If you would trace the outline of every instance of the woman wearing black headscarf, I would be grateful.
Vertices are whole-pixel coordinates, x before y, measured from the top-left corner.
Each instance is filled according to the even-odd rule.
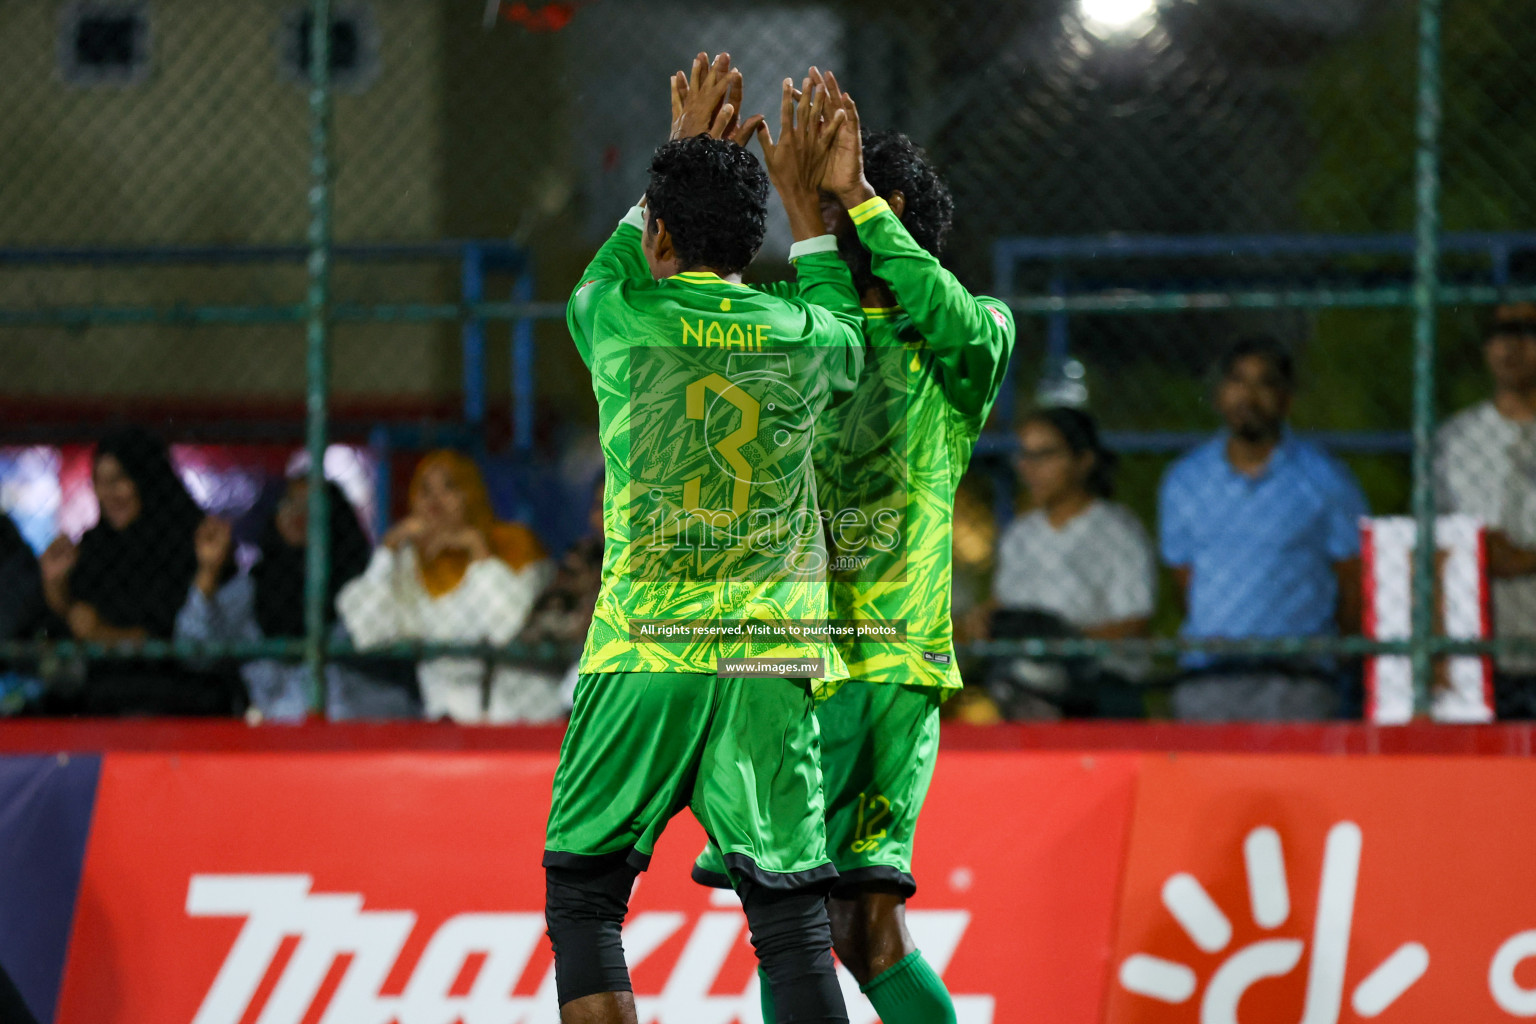
[[[47,618],[37,557],[9,515],[0,511],[0,641],[35,639],[46,626]],[[36,676],[36,659],[0,660],[0,715],[20,712],[38,695],[40,683]],[[0,993],[0,1020],[4,1020],[5,997]]]
[[[176,612],[197,567],[191,539],[203,514],[174,470],[165,444],[139,427],[124,427],[100,440],[93,458],[92,482],[100,510],[99,522],[85,533],[77,547],[62,535],[44,553],[41,562],[48,605],[64,620],[75,640],[115,643],[171,637]]]
[[[176,615],[197,567],[192,537],[203,514],[174,470],[165,443],[141,428],[127,427],[111,432],[98,443],[93,459],[92,482],[101,512],[97,524],[87,531],[77,547],[66,537],[57,538],[40,559],[46,602],[76,640],[119,645],[172,637]],[[95,663],[89,673],[82,699],[67,708],[93,714],[136,713],[217,714],[232,711],[227,687],[216,679],[190,676],[174,665],[120,660]]]
[[[275,511],[261,531],[260,559],[246,576],[233,575],[231,528],[225,521],[209,516],[196,531],[197,574],[176,621],[176,638],[190,641],[241,642],[304,637],[309,483],[302,477],[289,478]],[[414,672],[410,665],[402,666],[394,683],[332,661],[327,667],[327,717],[331,719],[418,717],[420,709],[414,693]],[[372,549],[357,514],[339,486],[328,481],[330,576],[325,604],[327,626],[332,639],[346,638],[344,630],[336,621],[335,598],[339,589],[366,569]],[[301,663],[262,658],[240,667],[252,708],[264,719],[280,721],[303,720],[309,708],[309,674]]]
[[[38,560],[10,516],[0,511],[0,640],[29,639],[43,623],[44,606]]]

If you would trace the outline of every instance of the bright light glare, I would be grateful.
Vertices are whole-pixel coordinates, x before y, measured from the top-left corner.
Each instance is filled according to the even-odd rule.
[[[1112,34],[1129,34],[1142,35],[1151,29],[1155,16],[1157,0],[1079,0],[1082,15],[1089,28]]]

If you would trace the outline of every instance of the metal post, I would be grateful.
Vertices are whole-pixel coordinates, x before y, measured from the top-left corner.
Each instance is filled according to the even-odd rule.
[[[1050,367],[1063,366],[1069,357],[1070,350],[1069,329],[1069,314],[1063,311],[1048,314],[1047,333],[1047,362]],[[1058,272],[1052,278],[1050,284],[1050,292],[1053,297],[1064,297],[1066,293],[1066,282],[1064,274]]]
[[[486,335],[485,322],[479,315],[469,315],[464,321],[461,332],[463,371],[463,417],[466,424],[473,429],[477,437],[481,437],[486,413]],[[461,296],[466,305],[484,301],[484,254],[478,245],[467,245],[464,250],[461,274]]]
[[[325,486],[324,457],[327,443],[330,354],[330,269],[332,238],[330,136],[332,105],[330,82],[331,0],[311,0],[309,96],[311,142],[306,312],[307,368],[307,435],[309,496],[305,604],[306,639],[305,658],[310,677],[310,710],[323,713],[325,688],[326,606],[330,557],[328,496]]]
[[[512,322],[512,342],[513,442],[518,455],[530,455],[533,449],[534,401],[534,321],[524,315]],[[522,303],[531,302],[534,294],[531,258],[527,259],[515,282],[512,294],[512,301]]]
[[[1442,117],[1441,64],[1441,0],[1420,0],[1417,134],[1414,311],[1414,403],[1413,510],[1417,525],[1412,602],[1412,657],[1415,709],[1420,715],[1428,711],[1433,665],[1430,647],[1434,625],[1435,567],[1433,457],[1434,404],[1440,214],[1440,140]]]

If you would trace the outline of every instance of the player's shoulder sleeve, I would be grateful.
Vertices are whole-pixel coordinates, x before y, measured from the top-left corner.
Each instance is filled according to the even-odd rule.
[[[864,320],[850,273],[836,251],[836,241],[832,235],[795,242],[789,256],[797,273],[792,296],[779,294],[805,318],[801,342],[820,350],[819,363],[822,377],[833,398],[853,391],[863,369],[865,358]]]
[[[809,239],[798,241],[791,247],[790,258],[796,270],[797,295],[803,299],[830,311],[852,317],[862,326],[863,317],[858,293],[847,265],[838,254],[836,237],[829,233]]]
[[[1450,417],[1438,427],[1434,435],[1433,447],[1437,462],[1444,460],[1453,463],[1473,454],[1490,439],[1479,428],[1483,406],[1475,406]]]
[[[864,246],[870,252],[872,271],[887,283],[937,359],[947,398],[958,410],[977,420],[984,418],[1000,390],[1017,332],[1011,310],[1000,300],[973,296],[934,256],[916,242],[883,198],[876,197],[849,211]]]
[[[781,299],[793,299],[797,293],[797,283],[792,280],[783,280],[785,281],[759,282],[750,284],[751,288],[755,291]]]
[[[826,386],[834,396],[853,392],[862,373],[865,360],[865,341],[860,314],[831,309],[801,300],[806,313],[808,325],[808,340],[821,351],[821,362]]]
[[[604,301],[621,291],[625,282],[650,280],[650,273],[641,245],[641,237],[644,227],[644,211],[639,207],[633,207],[625,216],[583,272],[568,302],[567,321],[571,335],[584,362],[590,366],[592,350],[592,325]]]

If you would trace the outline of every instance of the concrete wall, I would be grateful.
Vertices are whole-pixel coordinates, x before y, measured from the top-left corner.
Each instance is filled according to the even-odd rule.
[[[0,38],[5,39],[6,65],[0,84],[0,246],[292,243],[305,239],[309,151],[306,88],[282,67],[283,26],[300,4],[275,0],[148,0],[152,62],[144,80],[124,86],[66,83],[56,55],[65,2],[0,4]],[[438,6],[413,0],[341,1],[337,10],[365,6],[378,33],[377,71],[363,89],[338,92],[334,111],[335,235],[342,241],[420,240],[440,237],[443,217],[443,39]],[[293,395],[304,389],[302,331],[291,328],[158,328],[0,332],[0,393],[19,395]],[[166,304],[177,301],[293,304],[305,294],[302,266],[116,270],[0,270],[0,304],[7,307],[85,303]],[[407,395],[457,387],[451,330],[430,326],[374,326],[347,330],[335,353],[337,390]],[[361,301],[436,300],[456,281],[456,271],[371,264],[337,271],[337,297]]]

